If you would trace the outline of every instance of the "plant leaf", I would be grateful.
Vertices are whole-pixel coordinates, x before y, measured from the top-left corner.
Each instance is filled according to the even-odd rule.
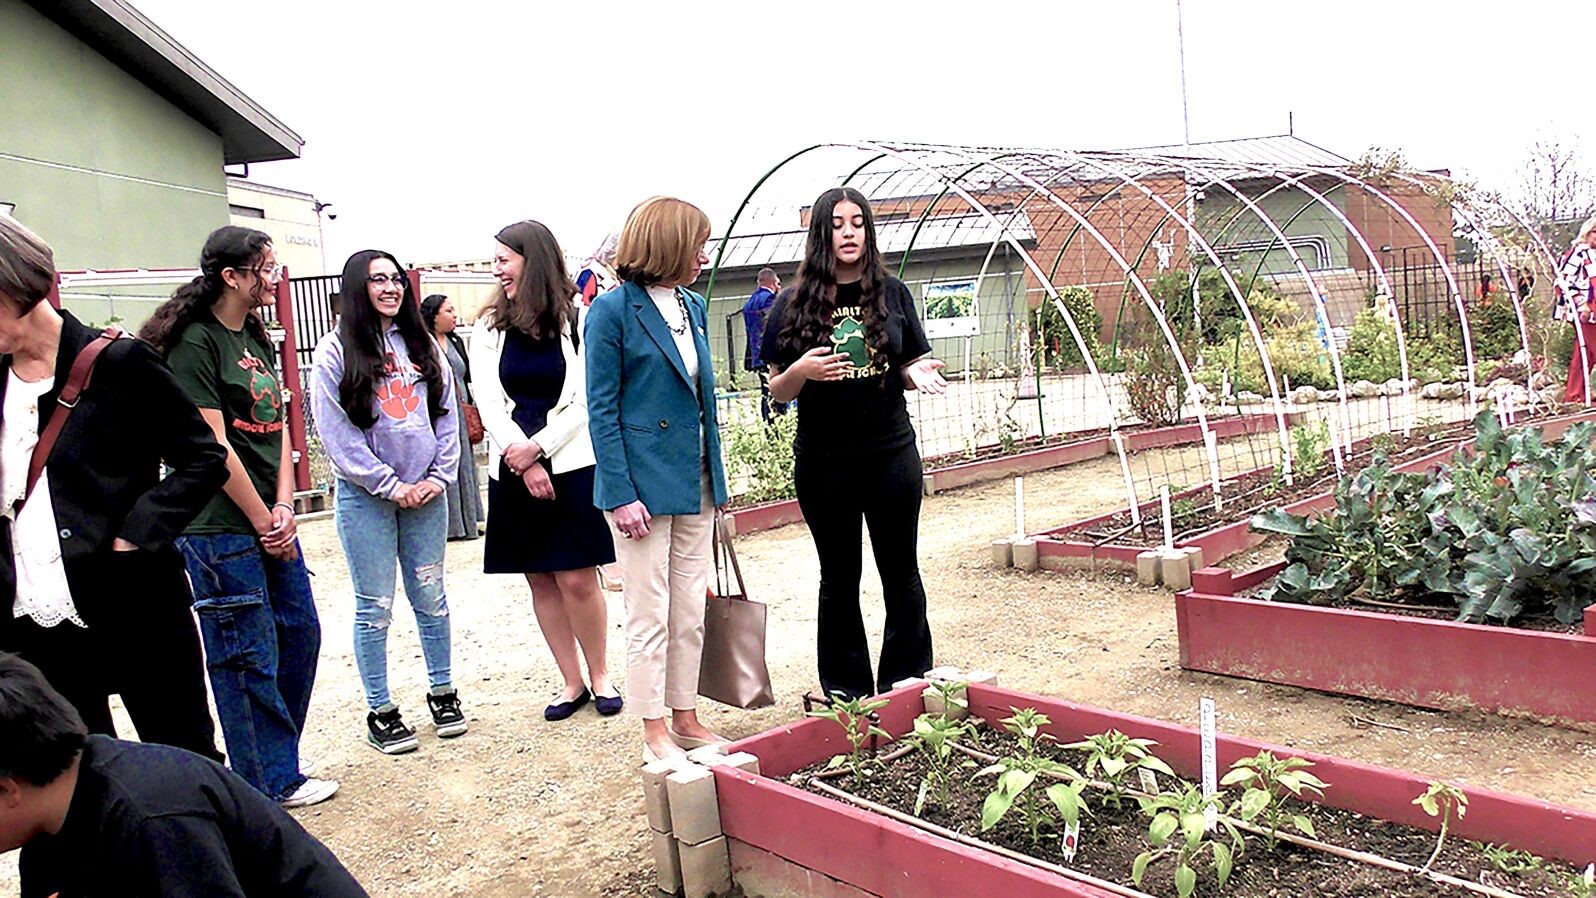
[[[1214,842],[1213,846],[1214,856],[1214,866],[1218,884],[1222,887],[1228,879],[1232,869],[1233,859],[1230,847],[1220,842]]]
[[[1314,828],[1310,819],[1303,815],[1293,815],[1292,820],[1293,824],[1298,830],[1311,838],[1317,838]]]
[[[1194,893],[1196,882],[1196,873],[1188,864],[1182,863],[1177,868],[1174,879],[1180,898],[1187,898]]]
[[[1148,865],[1152,857],[1151,852],[1143,852],[1136,857],[1133,863],[1132,878],[1134,884],[1140,886]]]
[[[981,818],[981,830],[985,831],[990,829],[1004,816],[1012,805],[1013,797],[1000,791],[995,790],[989,793],[983,803]]]
[[[1179,820],[1174,814],[1167,812],[1161,812],[1155,816],[1149,827],[1149,840],[1156,846],[1163,846],[1173,834],[1179,825]]]
[[[1244,793],[1240,803],[1240,811],[1242,819],[1250,821],[1256,817],[1271,803],[1271,795],[1266,791],[1255,788],[1249,788]]]

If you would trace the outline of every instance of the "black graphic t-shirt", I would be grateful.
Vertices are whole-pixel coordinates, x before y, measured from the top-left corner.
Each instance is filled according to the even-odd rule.
[[[798,396],[798,426],[794,451],[820,455],[831,455],[899,449],[914,442],[914,433],[908,414],[901,367],[931,352],[909,289],[896,278],[888,277],[883,284],[888,348],[883,354],[871,346],[859,306],[861,291],[859,282],[838,285],[830,349],[850,357],[854,368],[848,377],[836,382],[807,381]],[[795,292],[791,287],[780,295],[772,306],[763,337],[761,356],[785,370],[812,347],[781,347],[779,337],[787,322],[789,304]]]
[[[200,409],[219,409],[224,416],[226,437],[267,506],[275,499],[285,416],[280,386],[276,375],[273,349],[246,331],[233,332],[214,319],[189,325],[169,352],[168,364],[187,395]],[[221,490],[184,532],[192,534],[255,533],[245,513]]]

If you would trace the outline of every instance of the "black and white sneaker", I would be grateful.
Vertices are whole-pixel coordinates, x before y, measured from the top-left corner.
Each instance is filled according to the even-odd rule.
[[[392,708],[384,712],[368,712],[368,740],[371,745],[385,754],[399,754],[415,751],[418,747],[418,741],[414,730],[405,724],[398,709]]]
[[[457,691],[452,690],[439,695],[427,694],[427,702],[437,734],[440,738],[451,738],[465,734],[468,730],[468,724],[461,708],[460,700]]]

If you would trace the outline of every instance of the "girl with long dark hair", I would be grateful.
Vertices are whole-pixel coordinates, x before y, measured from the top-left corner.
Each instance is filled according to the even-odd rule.
[[[321,634],[307,571],[297,539],[290,446],[285,434],[281,386],[273,365],[274,349],[256,309],[270,302],[281,272],[268,234],[231,225],[211,233],[201,253],[201,274],[179,289],[146,323],[139,335],[165,354],[177,380],[227,452],[228,480],[176,543],[186,561],[230,766],[251,785],[290,808],[330,799],[339,786],[335,781],[307,778],[299,751],[317,666]]]
[[[819,678],[826,693],[856,697],[887,690],[894,682],[922,674],[932,666],[932,643],[917,556],[917,534],[922,484],[921,463],[904,395],[908,389],[938,395],[947,389],[906,285],[883,270],[869,201],[853,188],[835,188],[822,193],[813,206],[804,255],[796,285],[778,296],[768,318],[761,355],[771,366],[770,392],[776,402],[802,397],[794,446],[796,492],[821,564],[817,638]],[[869,651],[860,608],[861,518],[868,528],[887,610],[878,671],[872,682]]]
[[[414,751],[420,743],[389,694],[387,647],[398,570],[415,617],[430,686],[426,701],[438,736],[451,739],[468,731],[451,671],[451,632],[444,577],[448,508],[442,497],[455,479],[460,456],[453,379],[445,376],[441,353],[425,325],[409,281],[395,257],[376,249],[352,254],[343,269],[338,329],[323,336],[315,351],[311,401],[313,416],[335,476],[335,526],[346,556],[355,595],[354,653],[368,706],[367,743],[387,755]]]
[[[547,721],[565,720],[590,701],[602,716],[619,713],[623,700],[609,679],[606,648],[607,610],[595,568],[615,560],[614,546],[602,515],[594,506],[594,450],[588,434],[588,405],[579,309],[558,242],[543,224],[524,220],[501,229],[495,238],[493,270],[500,283],[490,307],[481,314],[470,346],[480,411],[489,444],[488,516],[484,563],[486,573],[524,574],[531,590],[535,614],[562,678],[562,691],[543,711]]]

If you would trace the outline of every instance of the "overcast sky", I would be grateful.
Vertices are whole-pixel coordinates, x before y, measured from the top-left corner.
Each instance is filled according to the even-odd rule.
[[[193,0],[131,0],[139,9],[306,140],[302,159],[252,166],[252,180],[315,193],[339,215],[326,231],[330,266],[362,246],[386,248],[410,262],[486,257],[498,227],[529,216],[550,225],[570,253],[582,255],[647,195],[666,192],[697,202],[715,219],[717,233],[761,174],[797,148],[832,140],[865,139],[1099,149],[1179,143],[1183,134],[1175,0],[947,4],[917,0],[834,2],[355,2],[351,0],[280,0],[246,5]],[[1300,4],[1260,0],[1184,0],[1185,54],[1192,141],[1283,133],[1293,112],[1296,135],[1353,158],[1373,144],[1402,149],[1421,168],[1446,168],[1508,190],[1535,136],[1578,137],[1583,52],[1566,52],[1572,4],[1540,0],[1479,4],[1360,0]],[[754,201],[768,209],[810,199],[850,166],[836,155],[793,174]]]

